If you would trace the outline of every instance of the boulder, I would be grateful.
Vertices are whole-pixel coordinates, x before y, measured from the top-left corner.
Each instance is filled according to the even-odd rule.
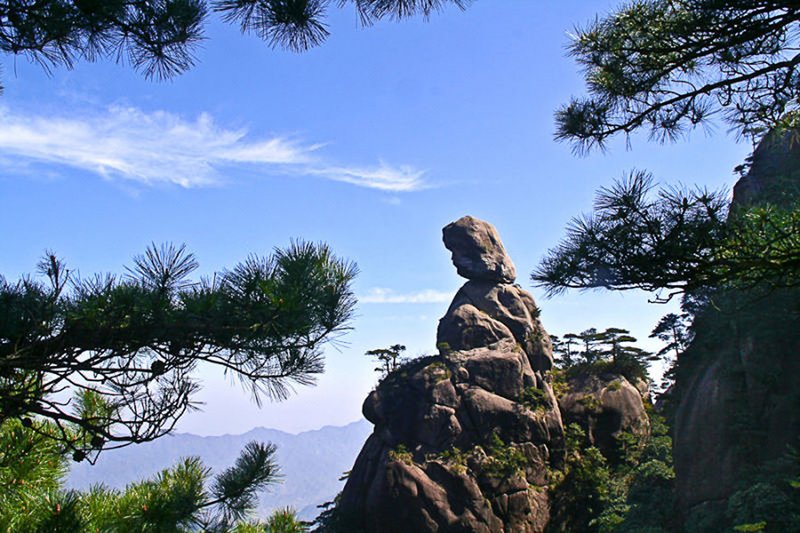
[[[491,224],[470,216],[465,216],[456,221],[445,226],[443,230],[443,238],[445,246],[452,254],[452,260],[460,276],[473,280],[482,280],[499,283],[513,283],[516,277],[515,267],[506,253],[497,231]]]
[[[590,372],[573,376],[568,379],[569,391],[559,398],[559,408],[565,424],[577,423],[585,431],[590,444],[597,447],[610,462],[615,463],[621,458],[619,439],[625,432],[635,436],[638,442],[649,433],[650,426],[642,392],[624,376],[614,373],[598,373]]]
[[[467,303],[450,309],[440,321],[437,333],[437,345],[442,351],[455,350],[468,350],[474,348],[488,346],[504,339],[514,339],[513,334],[503,323],[495,319],[483,311],[472,305]]]

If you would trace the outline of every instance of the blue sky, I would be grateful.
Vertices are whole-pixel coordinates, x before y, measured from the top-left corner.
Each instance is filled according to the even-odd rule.
[[[467,213],[495,224],[518,269],[519,283],[534,293],[546,328],[554,335],[593,327],[625,326],[642,340],[667,308],[647,303],[647,294],[573,293],[548,300],[529,283],[529,275],[547,249],[558,242],[569,219],[590,209],[594,191],[635,168],[650,170],[661,184],[700,184],[714,189],[733,186],[733,170],[752,148],[736,141],[720,122],[711,133],[697,131],[676,144],[658,145],[636,135],[629,151],[621,138],[607,152],[575,157],[568,144],[553,142],[553,110],[584,90],[577,65],[564,53],[572,29],[613,8],[619,2],[479,0],[463,12],[453,8],[429,18],[359,27],[353,8],[331,9],[329,42],[303,55],[274,50],[211,16],[196,68],[168,82],[147,81],[127,67],[108,62],[78,64],[74,70],[55,69],[50,76],[23,58],[3,57],[4,94],[0,97],[0,223],[5,235],[0,255],[0,272],[11,280],[31,271],[44,249],[53,249],[81,273],[118,272],[151,242],[185,242],[198,258],[203,274],[221,270],[254,253],[267,253],[295,238],[328,242],[337,254],[357,262],[361,272],[354,286],[360,301],[352,330],[338,349],[327,350],[327,370],[315,388],[300,388],[290,400],[257,408],[241,388],[214,372],[204,372],[203,411],[186,417],[177,429],[202,434],[240,433],[258,425],[296,431],[357,420],[363,399],[377,379],[364,351],[401,342],[412,356],[434,351],[436,325],[461,282],[441,242],[441,227]]]

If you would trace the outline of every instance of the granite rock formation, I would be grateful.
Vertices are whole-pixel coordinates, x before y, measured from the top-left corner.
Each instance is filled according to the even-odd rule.
[[[623,433],[628,433],[640,440],[649,434],[650,427],[649,418],[645,408],[645,404],[648,386],[645,382],[632,383],[622,375],[614,373],[585,372],[571,377],[568,381],[569,387],[568,392],[559,398],[559,406],[565,425],[576,423],[585,431],[589,444],[598,448],[605,457],[614,464],[620,459],[619,440]]]
[[[471,280],[483,280],[495,283],[513,283],[516,277],[515,267],[506,252],[495,228],[490,224],[470,216],[465,216],[443,228],[443,240],[446,248],[451,251],[453,262],[459,275]]]
[[[548,469],[561,463],[563,452],[563,425],[547,372],[553,366],[550,339],[538,320],[538,311],[531,295],[513,284],[514,267],[492,225],[468,216],[444,227],[444,240],[459,273],[468,279],[440,322],[438,332],[439,354],[412,361],[386,377],[368,397],[363,406],[364,416],[376,426],[357,459],[336,507],[352,531],[382,532],[435,531],[459,532],[543,532],[549,519]]]
[[[767,293],[739,290],[715,295],[715,304],[697,317],[694,326],[696,337],[682,357],[675,389],[676,407],[673,429],[677,496],[683,514],[723,512],[728,498],[748,479],[748,474],[785,454],[789,445],[797,445],[800,434],[800,394],[796,385],[800,371],[800,288],[774,290]],[[797,140],[797,130],[780,134],[772,133],[755,149],[749,173],[735,185],[732,212],[750,205],[767,203],[789,208],[800,201],[800,145]]]

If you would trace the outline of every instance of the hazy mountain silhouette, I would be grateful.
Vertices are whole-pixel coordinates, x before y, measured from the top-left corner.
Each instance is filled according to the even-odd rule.
[[[258,515],[264,518],[272,509],[288,506],[295,508],[303,519],[313,519],[319,512],[316,506],[332,499],[341,490],[343,482],[338,479],[351,468],[362,445],[373,427],[363,419],[342,427],[326,426],[321,429],[294,434],[267,428],[256,428],[244,434],[204,437],[191,434],[177,434],[164,437],[151,442],[102,453],[96,465],[78,463],[73,466],[67,479],[67,487],[81,490],[100,483],[113,488],[123,488],[127,484],[147,478],[173,465],[182,457],[197,456],[212,470],[212,475],[232,465],[245,444],[251,441],[272,442],[277,446],[277,459],[284,477],[281,484],[273,486],[262,494],[259,502]]]

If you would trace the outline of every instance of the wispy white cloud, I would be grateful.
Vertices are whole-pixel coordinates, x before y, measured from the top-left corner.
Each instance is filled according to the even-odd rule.
[[[364,295],[358,298],[359,302],[363,303],[382,304],[410,304],[445,303],[451,301],[453,297],[453,293],[434,290],[430,289],[409,293],[399,293],[387,288],[373,288]]]
[[[147,112],[131,107],[113,106],[99,113],[63,115],[21,113],[0,107],[0,165],[8,168],[3,161],[11,161],[66,166],[94,173],[109,179],[124,179],[146,184],[169,183],[185,187],[205,186],[221,182],[226,170],[233,166],[247,166],[251,172],[304,174],[385,191],[406,192],[418,190],[427,186],[422,171],[406,166],[395,167],[382,163],[374,167],[333,165],[319,154],[323,144],[308,144],[282,135],[252,140],[245,128],[233,129],[222,127],[208,114],[202,114],[192,121],[164,111]]]
[[[328,179],[381,190],[395,192],[406,192],[420,190],[428,186],[423,179],[424,172],[409,166],[392,167],[382,162],[378,167],[325,167],[307,170],[310,173]]]

